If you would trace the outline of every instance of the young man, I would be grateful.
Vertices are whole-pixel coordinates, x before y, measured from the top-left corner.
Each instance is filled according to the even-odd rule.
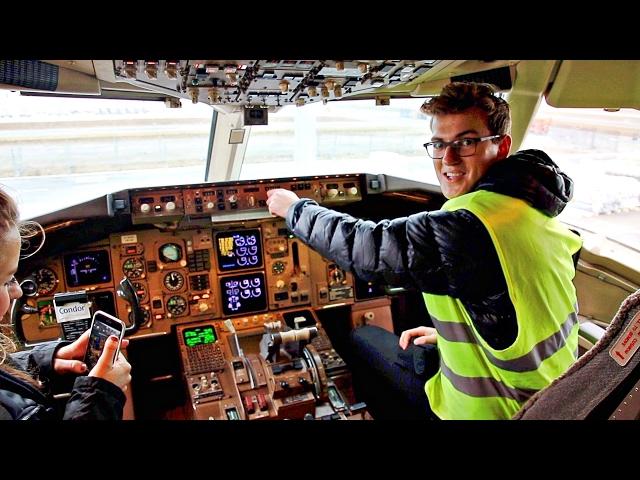
[[[376,327],[363,327],[352,332],[354,380],[357,394],[367,402],[374,418],[509,419],[530,396],[564,372],[576,359],[578,329],[573,256],[580,250],[581,240],[555,219],[572,196],[573,183],[542,150],[525,150],[510,156],[510,106],[487,85],[457,82],[445,86],[440,95],[423,104],[422,110],[431,116],[432,139],[424,145],[434,164],[444,197],[448,200],[439,211],[422,213],[377,223],[361,220],[324,208],[285,189],[271,189],[267,203],[272,213],[285,217],[292,232],[327,258],[367,280],[382,279],[391,284],[417,286],[424,294],[425,302],[435,329],[427,326],[406,330],[398,337]]]

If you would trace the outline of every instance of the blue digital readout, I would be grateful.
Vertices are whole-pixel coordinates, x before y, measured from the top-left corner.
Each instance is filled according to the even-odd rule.
[[[230,315],[243,314],[265,310],[267,306],[267,299],[264,272],[253,273],[222,277],[220,279],[221,296],[224,315]]]
[[[64,267],[67,286],[74,287],[99,284],[111,281],[111,272],[108,252],[105,250],[96,250],[77,253],[68,254],[64,256]]]
[[[261,267],[263,262],[262,255],[261,238],[259,229],[246,229],[248,230],[219,232],[216,235],[216,252],[220,271],[226,271],[243,270]]]

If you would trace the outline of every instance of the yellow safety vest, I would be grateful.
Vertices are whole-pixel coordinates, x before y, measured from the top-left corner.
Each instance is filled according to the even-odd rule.
[[[437,345],[440,355],[440,370],[426,382],[425,389],[432,409],[441,419],[509,419],[533,393],[543,388],[565,371],[577,358],[578,329],[576,292],[572,280],[575,274],[572,256],[581,246],[580,238],[561,224],[557,219],[549,217],[519,199],[487,191],[481,190],[446,201],[442,209],[450,211],[465,209],[473,213],[487,229],[495,247],[516,314],[518,333],[513,344],[502,350],[493,349],[481,338],[462,302],[458,299],[443,295],[424,294],[425,302],[438,333]]]

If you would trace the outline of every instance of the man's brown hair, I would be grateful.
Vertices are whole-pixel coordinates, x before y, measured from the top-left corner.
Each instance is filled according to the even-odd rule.
[[[459,113],[471,108],[476,107],[487,113],[488,119],[488,127],[492,134],[502,135],[509,134],[511,126],[510,107],[505,100],[495,95],[495,91],[491,84],[467,82],[452,82],[443,87],[440,95],[430,98],[420,107],[423,113],[433,116],[442,114]]]

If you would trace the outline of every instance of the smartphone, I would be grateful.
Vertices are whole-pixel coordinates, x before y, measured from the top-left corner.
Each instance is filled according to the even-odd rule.
[[[120,350],[120,346],[124,335],[125,325],[121,320],[103,311],[98,310],[93,315],[89,340],[85,354],[84,361],[88,368],[87,372],[91,371],[96,364],[101,355],[106,341],[111,335],[115,335],[118,339],[118,346],[112,362],[116,359]]]

